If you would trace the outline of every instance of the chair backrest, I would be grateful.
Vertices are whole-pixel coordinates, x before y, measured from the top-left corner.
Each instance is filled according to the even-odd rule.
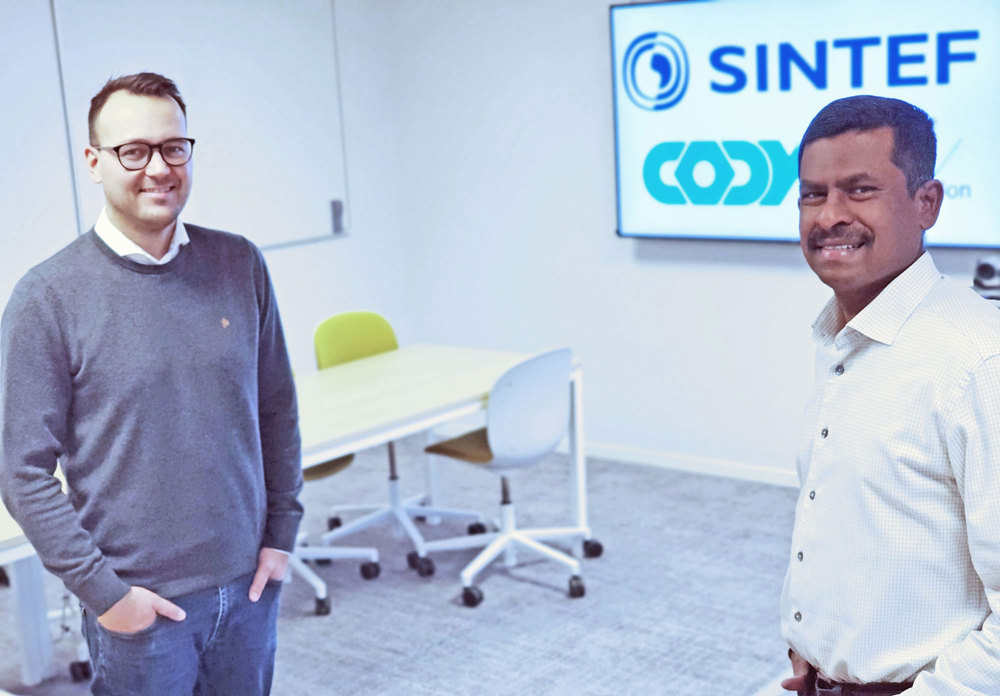
[[[355,311],[332,316],[320,323],[314,333],[314,343],[317,367],[321,369],[381,353],[397,349],[398,343],[394,332],[388,321],[380,315],[373,312]]]
[[[527,466],[535,463],[554,449],[566,432],[569,415],[569,378],[571,366],[571,350],[558,349],[530,358],[507,370],[496,382],[489,395],[487,411],[487,437],[494,459],[491,465],[501,467]]]

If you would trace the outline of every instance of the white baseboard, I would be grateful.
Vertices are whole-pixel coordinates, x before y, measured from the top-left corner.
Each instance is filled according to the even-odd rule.
[[[662,451],[595,442],[587,442],[586,451],[589,457],[607,458],[692,472],[740,479],[795,488],[799,486],[797,474],[794,470],[789,470],[763,466],[739,461],[726,460]]]

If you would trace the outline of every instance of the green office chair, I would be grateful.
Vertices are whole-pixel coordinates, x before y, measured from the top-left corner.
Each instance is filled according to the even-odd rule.
[[[318,325],[314,333],[314,344],[317,367],[321,369],[398,349],[398,342],[390,323],[378,313],[363,311],[354,311],[331,316]]]
[[[417,549],[408,556],[408,563],[422,578],[434,573],[434,562],[426,555],[424,538],[410,518],[470,518],[482,524],[484,518],[480,512],[434,507],[431,494],[425,493],[404,499],[400,495],[394,443],[390,441],[387,445],[389,462],[388,503],[368,504],[336,505],[331,508],[328,524],[329,531],[322,537],[324,543],[330,543],[350,534],[367,528],[387,518],[394,518],[403,528]],[[314,338],[317,366],[321,369],[398,349],[398,344],[394,331],[386,319],[374,312],[356,311],[335,315],[321,322],[314,334]],[[365,514],[343,525],[340,515],[346,512]],[[433,484],[433,477],[429,472],[428,481]]]
[[[486,427],[427,447],[427,453],[456,459],[491,470],[501,477],[501,519],[499,531],[452,538],[428,542],[426,548],[430,552],[485,547],[461,572],[464,605],[474,608],[483,600],[483,592],[474,583],[476,576],[503,553],[508,568],[516,564],[515,549],[523,549],[559,563],[571,571],[567,593],[573,598],[582,597],[585,591],[578,560],[540,541],[555,539],[575,539],[581,534],[577,528],[517,528],[508,477],[511,470],[534,466],[554,450],[566,432],[569,418],[570,349],[560,349],[541,354],[515,365],[498,378],[489,394]],[[600,552],[594,546],[584,552],[588,556],[596,556]]]

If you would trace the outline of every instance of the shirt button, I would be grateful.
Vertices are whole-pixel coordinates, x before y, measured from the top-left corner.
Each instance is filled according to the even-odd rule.
[[[815,490],[811,491],[810,490],[809,496],[810,500],[816,499],[815,498],[816,494]]]
[[[822,438],[827,438],[829,432],[828,428],[824,427],[821,431],[821,434],[820,432]]]
[[[802,561],[804,556],[802,551],[801,553],[801,551],[797,553],[797,559],[800,561]]]
[[[834,370],[837,376],[842,375],[844,372],[844,367],[842,364],[838,364]]]
[[[795,612],[794,617],[795,621],[797,622],[801,622],[802,618],[802,614],[799,612]]]

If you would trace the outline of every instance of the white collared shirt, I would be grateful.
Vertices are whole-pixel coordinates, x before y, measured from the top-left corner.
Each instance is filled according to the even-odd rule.
[[[181,247],[190,241],[183,223],[178,219],[167,251],[161,259],[157,259],[143,249],[123,233],[112,223],[107,215],[106,208],[103,208],[94,227],[95,233],[117,254],[132,261],[148,265],[159,265],[166,264],[177,256]]]
[[[806,409],[797,460],[801,488],[781,606],[782,633],[794,649],[829,678],[845,682],[916,681],[908,696],[1000,695],[1000,312],[968,289],[941,275],[926,252],[844,327],[834,298],[814,323],[816,383]]]

